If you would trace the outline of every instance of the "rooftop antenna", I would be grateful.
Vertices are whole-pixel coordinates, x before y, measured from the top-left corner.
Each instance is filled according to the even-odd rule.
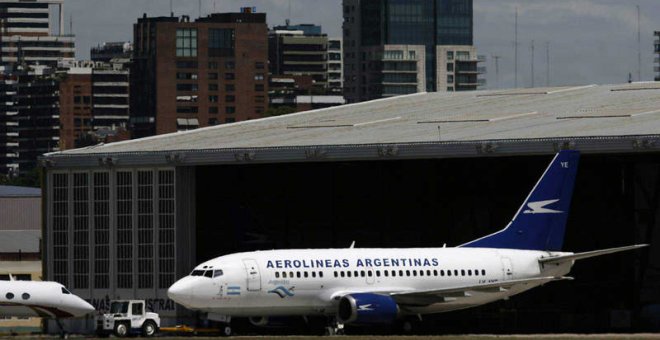
[[[550,85],[550,42],[546,42],[546,87],[549,87]]]
[[[173,0],[170,0],[169,4],[170,6],[170,13],[173,18]]]
[[[493,60],[494,58],[495,66],[495,88],[498,89],[499,87],[499,59],[501,59],[501,56],[493,55],[492,56]]]
[[[69,34],[72,35],[73,35],[73,18],[71,14],[70,17],[70,26],[69,24],[70,28],[69,26],[70,31]]]
[[[289,0],[288,3],[288,13],[287,26],[289,26],[290,20],[292,16],[292,13],[291,0]]]
[[[642,60],[641,53],[641,21],[640,6],[638,5],[636,6],[637,10],[637,26],[638,30],[637,34],[638,50],[638,81],[641,81],[641,58]]]
[[[515,26],[514,37],[514,79],[515,77],[514,84],[514,88],[518,88],[518,7],[516,7],[515,10],[515,21],[514,28]]]
[[[213,5],[213,12],[216,13],[217,13],[217,2],[218,1],[214,0]]]
[[[531,87],[534,88],[535,86],[535,78],[534,61],[535,57],[534,55],[535,49],[534,40],[532,40],[531,43]]]

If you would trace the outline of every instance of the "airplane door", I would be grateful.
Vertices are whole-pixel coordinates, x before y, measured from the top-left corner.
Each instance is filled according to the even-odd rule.
[[[510,258],[506,257],[501,257],[503,276],[503,281],[506,281],[514,279],[514,275],[513,271],[512,262]]]
[[[245,259],[243,260],[247,275],[247,291],[257,291],[261,290],[261,279],[258,265],[256,260],[252,259]]]

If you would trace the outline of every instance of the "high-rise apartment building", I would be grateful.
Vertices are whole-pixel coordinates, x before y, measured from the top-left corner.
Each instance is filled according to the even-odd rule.
[[[447,71],[455,61],[445,63],[449,49],[460,53],[469,52],[469,57],[462,59],[463,63],[473,63],[468,68],[476,68],[478,59],[473,48],[473,9],[472,0],[343,0],[344,80],[345,96],[349,102],[355,102],[390,96],[426,91],[439,91],[476,89],[476,80],[473,86],[467,86],[472,81],[459,84],[447,83],[458,76]]]
[[[27,171],[35,166],[37,158],[42,152],[58,150],[59,126],[57,108],[57,101],[51,102],[58,92],[55,79],[50,78],[59,62],[75,60],[75,38],[71,35],[63,35],[63,0],[0,0],[0,64],[2,64],[0,84],[0,94],[3,98],[3,103],[0,107],[0,173],[5,174]],[[59,18],[51,18],[52,13],[59,13]],[[55,23],[60,24],[53,28]]]
[[[268,31],[265,14],[244,12],[215,14],[191,22],[188,17],[142,17],[134,27],[134,54],[131,72],[131,123],[134,136],[139,137],[186,130],[224,123],[260,118],[268,108]]]
[[[328,83],[329,93],[341,95],[343,94],[343,82],[344,78],[343,65],[343,57],[342,38],[329,38],[328,43]]]

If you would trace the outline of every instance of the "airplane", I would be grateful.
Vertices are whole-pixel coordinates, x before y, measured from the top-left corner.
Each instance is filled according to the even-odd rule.
[[[55,319],[60,329],[60,335],[65,338],[67,334],[61,324],[60,319],[81,317],[95,311],[94,307],[81,298],[73,294],[62,285],[56,282],[42,281],[15,281],[11,275],[9,281],[4,280],[0,282],[0,317],[38,317]]]
[[[647,246],[637,245],[578,253],[562,251],[566,224],[580,156],[579,151],[565,150],[557,154],[508,225],[502,230],[456,247],[389,249],[359,249],[352,246],[347,249],[308,249],[255,251],[222,256],[200,264],[187,276],[174,283],[168,290],[169,298],[189,309],[208,313],[208,319],[225,322],[224,333],[231,334],[231,317],[248,317],[254,325],[267,325],[270,319],[285,316],[327,316],[330,321],[325,333],[329,335],[343,333],[344,324],[368,325],[387,324],[403,318],[420,317],[424,314],[446,312],[478,306],[513,296],[550,282],[573,279],[567,276],[576,260],[636,249]]]

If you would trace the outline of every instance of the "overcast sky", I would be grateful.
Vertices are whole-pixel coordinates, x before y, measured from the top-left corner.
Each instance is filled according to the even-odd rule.
[[[519,57],[518,85],[531,86],[531,41],[535,40],[535,86],[546,85],[546,46],[550,45],[550,85],[559,85],[621,83],[627,81],[629,72],[638,80],[637,3],[641,8],[642,80],[653,80],[653,30],[660,30],[660,0],[474,0],[475,44],[479,53],[489,58],[485,65],[488,69],[487,79],[490,89],[498,84],[493,55],[499,56],[499,87],[514,87],[514,12],[518,7]],[[89,59],[89,48],[105,41],[132,41],[132,25],[144,12],[149,16],[170,15],[170,0],[65,0],[65,32],[68,33],[72,18],[73,33],[77,36],[77,59]],[[241,6],[256,6],[259,12],[266,12],[269,25],[280,24],[289,16],[293,23],[313,23],[322,25],[325,32],[332,36],[341,36],[341,0],[202,0],[202,16],[215,11],[221,12],[238,11]],[[173,0],[174,15],[187,14],[194,18],[199,15],[198,0]]]

